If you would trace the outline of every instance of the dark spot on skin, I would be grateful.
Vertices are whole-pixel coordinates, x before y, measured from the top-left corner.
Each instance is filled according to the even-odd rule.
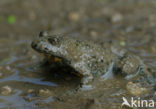
[[[45,50],[48,50],[47,46],[46,48],[45,46]]]
[[[75,41],[78,43],[80,43],[80,41],[78,40]]]
[[[92,58],[96,58],[96,56],[92,56]]]
[[[76,46],[79,46],[80,41],[78,40],[76,40]]]
[[[90,46],[87,44],[85,44],[85,46]]]
[[[92,64],[90,63],[88,63],[88,67],[91,68],[92,66]]]

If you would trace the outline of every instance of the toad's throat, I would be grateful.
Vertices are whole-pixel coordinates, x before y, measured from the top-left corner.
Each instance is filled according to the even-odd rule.
[[[71,69],[71,73],[75,75],[76,76],[80,77],[81,79],[83,76],[83,75],[77,71],[72,67],[67,64],[67,60],[66,60],[61,57],[55,56],[48,54],[44,55],[46,56],[49,64],[60,63],[64,63],[68,66],[66,67],[70,67]]]

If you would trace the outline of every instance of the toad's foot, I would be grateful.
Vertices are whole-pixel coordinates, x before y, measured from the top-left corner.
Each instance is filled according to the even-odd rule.
[[[80,89],[82,91],[86,91],[94,89],[95,88],[91,85],[82,85]]]
[[[89,83],[93,81],[93,74],[92,76],[89,72],[89,75],[84,75],[84,78],[83,76],[81,83],[82,83],[82,87],[81,85],[80,89],[82,91],[92,90],[94,87],[90,84]]]

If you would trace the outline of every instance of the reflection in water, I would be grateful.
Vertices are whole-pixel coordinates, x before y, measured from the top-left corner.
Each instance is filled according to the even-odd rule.
[[[13,56],[15,55],[11,56],[2,60],[0,63],[0,65],[7,65],[12,64],[18,60],[24,59],[24,56]]]
[[[14,95],[8,96],[0,96],[0,100],[1,99],[5,101],[0,103],[0,108],[4,108],[8,107],[7,108],[11,107],[11,108],[15,107],[18,108],[16,107],[21,108],[24,106],[28,107],[25,109],[31,108],[33,105],[30,103],[26,101],[22,98],[21,99],[20,94],[23,92],[19,90],[16,90],[16,93]]]
[[[1,99],[5,102],[1,102],[0,104],[0,108],[11,108],[15,107],[16,109],[20,109],[24,107],[24,109],[29,109],[34,108],[32,109],[37,108],[37,106],[33,104],[39,103],[37,102],[48,103],[53,101],[53,97],[51,96],[47,98],[42,100],[37,97],[34,98],[36,99],[34,99],[30,102],[27,101],[20,96],[21,93],[22,95],[22,91],[20,90],[16,90],[16,93],[12,95],[8,96],[0,96],[0,100]],[[25,98],[30,98],[34,97],[33,95],[29,95]]]
[[[38,85],[43,85],[56,87],[57,85],[51,82],[45,81],[41,81],[44,79],[42,78],[34,78],[22,77],[18,75],[18,70],[17,69],[15,70],[14,68],[14,72],[16,72],[12,75],[2,79],[0,79],[0,82],[13,81],[26,82],[27,82]]]

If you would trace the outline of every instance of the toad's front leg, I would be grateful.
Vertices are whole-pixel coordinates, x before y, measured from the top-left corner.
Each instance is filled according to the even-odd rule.
[[[93,80],[93,76],[91,71],[87,64],[83,61],[77,62],[73,61],[71,65],[75,68],[75,70],[81,74],[82,74],[81,84],[80,85],[79,89],[83,91],[89,90],[93,89],[93,85],[92,87],[91,83]]]
[[[90,73],[86,72],[85,72],[81,81],[81,88],[79,88],[83,91],[85,91],[93,89],[94,87],[90,84],[93,80],[93,75],[89,72]]]

